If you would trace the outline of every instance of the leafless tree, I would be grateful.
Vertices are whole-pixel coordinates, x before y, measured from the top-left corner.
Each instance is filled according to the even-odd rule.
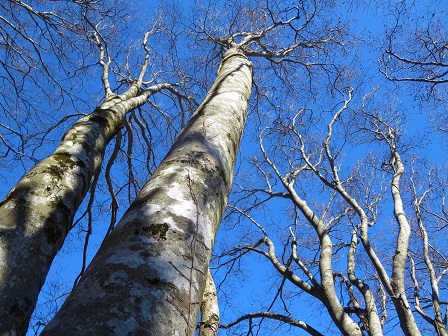
[[[448,73],[448,44],[446,40],[447,33],[446,28],[447,23],[445,11],[438,8],[437,2],[428,1],[424,4],[416,2],[407,3],[401,2],[392,7],[390,14],[392,18],[387,31],[382,56],[379,60],[379,68],[388,80],[406,87],[423,101],[435,101],[435,105],[446,104],[448,98],[447,93]],[[446,122],[443,112],[434,114],[434,119],[441,118]],[[436,127],[444,129],[444,125],[440,123]]]
[[[97,60],[91,56],[92,48],[87,35],[88,26],[83,17],[95,17],[113,15],[111,7],[104,2],[62,1],[49,2],[45,4],[35,1],[25,2],[17,0],[7,0],[0,5],[2,25],[0,31],[2,42],[0,46],[2,75],[1,79],[0,110],[2,117],[1,129],[2,157],[6,159],[29,158],[36,163],[35,148],[42,144],[39,138],[44,138],[49,128],[64,118],[80,118],[74,106],[80,110],[88,105],[77,90],[82,83],[82,74],[88,71]],[[49,101],[53,111],[43,103]],[[28,126],[34,125],[35,129]]]
[[[68,129],[54,153],[49,156],[30,170],[6,196],[0,205],[2,215],[1,226],[1,307],[1,333],[23,334],[26,330],[29,319],[52,261],[72,226],[75,214],[85,195],[91,189],[93,194],[106,147],[111,140],[127,122],[125,117],[134,110],[146,103],[153,94],[164,90],[177,94],[175,88],[176,84],[157,83],[157,73],[148,79],[147,71],[150,60],[150,50],[147,43],[148,37],[157,32],[158,26],[147,32],[143,39],[143,52],[145,56],[139,73],[135,80],[129,81],[123,93],[115,93],[110,84],[110,67],[112,60],[107,43],[100,29],[101,21],[95,24],[86,16],[83,22],[90,26],[92,37],[98,49],[98,61],[102,69],[102,85],[104,92],[103,101],[92,113],[84,116]],[[54,29],[62,29],[67,23],[60,18],[56,12],[42,13],[21,2],[13,3],[22,6],[32,15],[43,16],[45,26]],[[33,45],[37,45],[37,41],[28,41]],[[39,65],[45,68],[46,64],[42,61]],[[54,23],[56,19],[62,20]]]
[[[46,136],[76,116],[79,120],[69,128],[54,152],[30,170],[0,204],[1,269],[1,321],[0,333],[23,334],[51,262],[72,227],[83,235],[82,263],[72,291],[53,320],[47,324],[48,318],[36,322],[37,333],[45,326],[44,334],[120,334],[133,333],[199,335],[216,335],[218,326],[236,333],[245,326],[244,334],[257,334],[266,323],[280,331],[296,328],[308,334],[380,335],[399,329],[406,335],[419,335],[429,331],[446,336],[446,302],[443,298],[446,268],[445,247],[438,235],[446,226],[444,170],[423,165],[417,145],[405,138],[398,111],[392,104],[378,108],[371,102],[383,99],[376,89],[364,95],[367,80],[348,69],[360,60],[350,53],[352,44],[340,11],[333,1],[289,1],[281,0],[196,2],[194,14],[186,18],[166,3],[165,12],[135,48],[113,29],[115,13],[125,20],[127,15],[102,2],[63,1],[44,11],[40,4],[11,0],[0,6],[5,10],[3,32],[8,38],[4,48],[13,61],[4,63],[4,86],[17,91],[14,98],[7,94],[1,99],[5,116],[23,108],[23,115],[0,125],[5,158],[28,157],[35,160]],[[55,110],[61,110],[68,99],[75,112],[80,103],[89,106],[87,95],[76,97],[61,78],[75,70],[69,86],[87,80],[83,76],[96,62],[101,70],[101,98],[91,114],[64,112],[52,121],[42,115],[45,126],[27,136],[22,117],[39,116],[39,109],[28,101],[27,89],[34,80],[49,97],[55,89]],[[446,50],[434,37],[423,43],[431,56],[419,55],[420,63],[413,62],[414,46],[397,51],[394,36],[401,27],[395,24],[380,68],[391,81],[409,80],[408,73],[435,88],[443,87],[443,55]],[[241,311],[231,318],[219,315],[216,299],[232,295],[226,282],[236,273],[245,285],[244,267],[249,257],[269,265],[268,294],[255,300],[263,303],[252,311]],[[211,273],[208,264],[232,187],[235,191],[223,227],[239,243],[212,259]],[[236,186],[232,186],[240,144],[258,132],[259,151],[250,160],[250,169],[242,157]],[[88,267],[90,241],[99,221],[106,237]],[[307,321],[303,312],[307,310],[323,317]],[[89,53],[80,54],[75,39],[88,49]],[[50,70],[59,63],[63,76]],[[249,135],[242,135],[246,122],[250,122]],[[24,17],[31,18],[29,26],[21,26]],[[236,231],[248,229],[241,240]],[[212,272],[218,279],[216,288],[212,283]],[[19,50],[30,51],[21,59]],[[82,55],[80,64],[71,56]]]
[[[217,263],[229,268],[235,258],[247,258],[253,251],[267,259],[281,280],[277,293],[267,311],[245,315],[228,325],[232,325],[259,318],[279,321],[302,328],[310,334],[316,334],[316,329],[292,315],[294,305],[287,294],[292,291],[311,298],[324,307],[335,326],[345,335],[382,335],[388,332],[392,319],[398,319],[401,331],[406,335],[421,335],[429,326],[436,335],[446,335],[446,314],[438,283],[445,281],[446,266],[436,261],[446,255],[446,249],[438,243],[437,233],[442,224],[434,225],[434,221],[445,221],[445,213],[437,210],[437,203],[427,203],[427,214],[422,216],[422,203],[431,194],[444,200],[440,179],[435,182],[434,171],[430,171],[426,189],[423,180],[417,181],[412,151],[420,149],[403,140],[401,124],[396,111],[384,112],[368,103],[375,96],[374,92],[365,95],[359,106],[352,100],[356,92],[348,87],[333,114],[327,117],[326,130],[319,126],[313,132],[317,112],[309,108],[299,109],[291,118],[287,117],[272,127],[265,128],[260,136],[261,157],[252,159],[252,164],[266,184],[264,188],[241,187],[242,196],[233,207],[233,216],[243,218],[259,229],[262,237],[250,244],[245,244],[219,256]],[[292,208],[282,221],[291,223],[287,230],[284,223],[277,227],[262,220],[262,209],[272,202],[278,207],[289,203]],[[282,307],[283,313],[270,312],[271,307]],[[423,217],[433,224],[422,223]],[[426,227],[431,227],[431,235],[427,234]],[[425,296],[423,305],[419,295]],[[406,166],[410,174],[405,176]],[[289,234],[282,236],[279,230]]]
[[[246,116],[252,78],[252,67],[250,61],[235,46],[225,53],[215,83],[204,100],[178,137],[167,155],[144,188],[140,192],[118,225],[106,239],[84,275],[54,319],[41,334],[48,335],[61,333],[86,334],[105,332],[110,334],[137,333],[145,332],[156,335],[173,333],[192,334],[195,330],[200,301],[204,290],[206,273],[215,235],[225,208],[232,183],[233,168]],[[95,311],[95,317],[91,316],[90,311]]]

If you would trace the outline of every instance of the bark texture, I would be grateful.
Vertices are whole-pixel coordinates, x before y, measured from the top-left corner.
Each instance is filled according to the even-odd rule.
[[[201,305],[201,320],[199,330],[199,336],[217,336],[219,327],[220,318],[218,302],[215,284],[210,270],[208,270],[204,293]]]
[[[22,335],[26,333],[30,317],[52,261],[59,250],[71,226],[75,214],[90,186],[90,182],[94,175],[100,168],[106,146],[121,127],[126,113],[143,104],[153,91],[149,91],[137,96],[137,86],[132,86],[125,94],[115,97],[104,103],[93,112],[77,121],[65,134],[55,152],[38,164],[20,180],[18,184],[11,190],[0,204],[0,335]],[[156,91],[162,87],[153,87]]]
[[[216,233],[226,206],[232,183],[234,165],[245,122],[252,82],[252,65],[244,55],[233,48],[226,52],[220,66],[216,81],[197,110],[179,136],[163,161],[127,211],[116,228],[106,239],[80,282],[66,301],[60,311],[41,335],[193,335],[203,294],[208,265]]]

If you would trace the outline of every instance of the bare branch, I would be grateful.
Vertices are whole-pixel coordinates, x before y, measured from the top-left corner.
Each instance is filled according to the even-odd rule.
[[[257,318],[267,318],[272,319],[283,322],[302,329],[307,332],[311,335],[318,336],[324,336],[322,334],[312,327],[304,322],[299,320],[294,319],[290,317],[279,314],[268,312],[257,312],[242,316],[236,320],[230,323],[225,325],[221,324],[220,328],[224,329],[228,329],[246,320],[251,320]]]

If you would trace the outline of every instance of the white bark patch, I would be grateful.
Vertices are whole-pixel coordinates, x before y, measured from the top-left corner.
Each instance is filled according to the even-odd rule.
[[[131,268],[137,268],[141,266],[146,264],[146,262],[143,258],[136,256],[134,252],[129,249],[127,249],[122,251],[122,253],[118,254],[113,254],[108,258],[104,261],[108,264],[110,264],[125,265]]]
[[[153,204],[149,203],[151,204],[146,204],[142,205],[137,209],[134,211],[126,213],[122,219],[116,226],[115,228],[117,229],[122,227],[128,223],[135,221],[136,219],[140,219],[146,217],[150,217],[160,211],[161,211],[162,207],[157,204]]]
[[[67,153],[71,155],[71,159],[75,161],[76,162],[80,160],[85,162],[85,159],[90,159],[90,157],[86,156],[90,153],[87,153],[82,145],[82,143],[69,140],[69,141],[64,142],[61,146],[60,145],[55,153]]]

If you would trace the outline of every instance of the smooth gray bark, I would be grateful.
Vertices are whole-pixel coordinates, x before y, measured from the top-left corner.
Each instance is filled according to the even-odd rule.
[[[116,96],[104,103],[93,112],[77,121],[65,134],[55,152],[31,169],[7,195],[0,204],[0,335],[22,335],[26,333],[30,317],[35,306],[39,292],[44,282],[52,261],[59,250],[71,226],[75,214],[90,186],[90,181],[100,168],[106,146],[122,126],[126,113],[145,103],[151,93],[162,89],[164,85],[155,86],[141,94],[138,94],[138,87],[134,84],[127,92],[120,96]]]
[[[356,258],[355,256],[358,243],[357,230],[352,231],[352,237],[350,247],[347,258],[347,267],[348,277],[352,285],[353,285],[361,292],[365,302],[365,306],[366,314],[363,322],[368,333],[372,336],[382,336],[384,335],[381,322],[376,305],[375,297],[369,287],[362,279],[358,278],[355,274],[355,270]]]
[[[406,294],[406,289],[405,274],[407,259],[409,248],[409,241],[411,232],[411,228],[405,213],[400,188],[400,181],[401,177],[404,173],[404,165],[400,156],[393,146],[393,159],[392,163],[394,170],[394,174],[391,185],[391,192],[393,197],[394,207],[394,215],[399,228],[396,245],[396,250],[394,254],[393,261],[392,275],[390,281],[391,286],[393,291],[392,300],[396,308],[402,330],[406,336],[420,336],[421,334],[416,322]]]
[[[60,311],[41,335],[193,335],[204,290],[207,270],[216,232],[221,220],[232,184],[233,170],[245,122],[252,82],[252,64],[244,55],[233,48],[226,52],[220,66],[216,81],[197,110],[176,140],[172,148],[151,178],[136,198],[115,229],[106,239],[78,285],[67,299]]]

